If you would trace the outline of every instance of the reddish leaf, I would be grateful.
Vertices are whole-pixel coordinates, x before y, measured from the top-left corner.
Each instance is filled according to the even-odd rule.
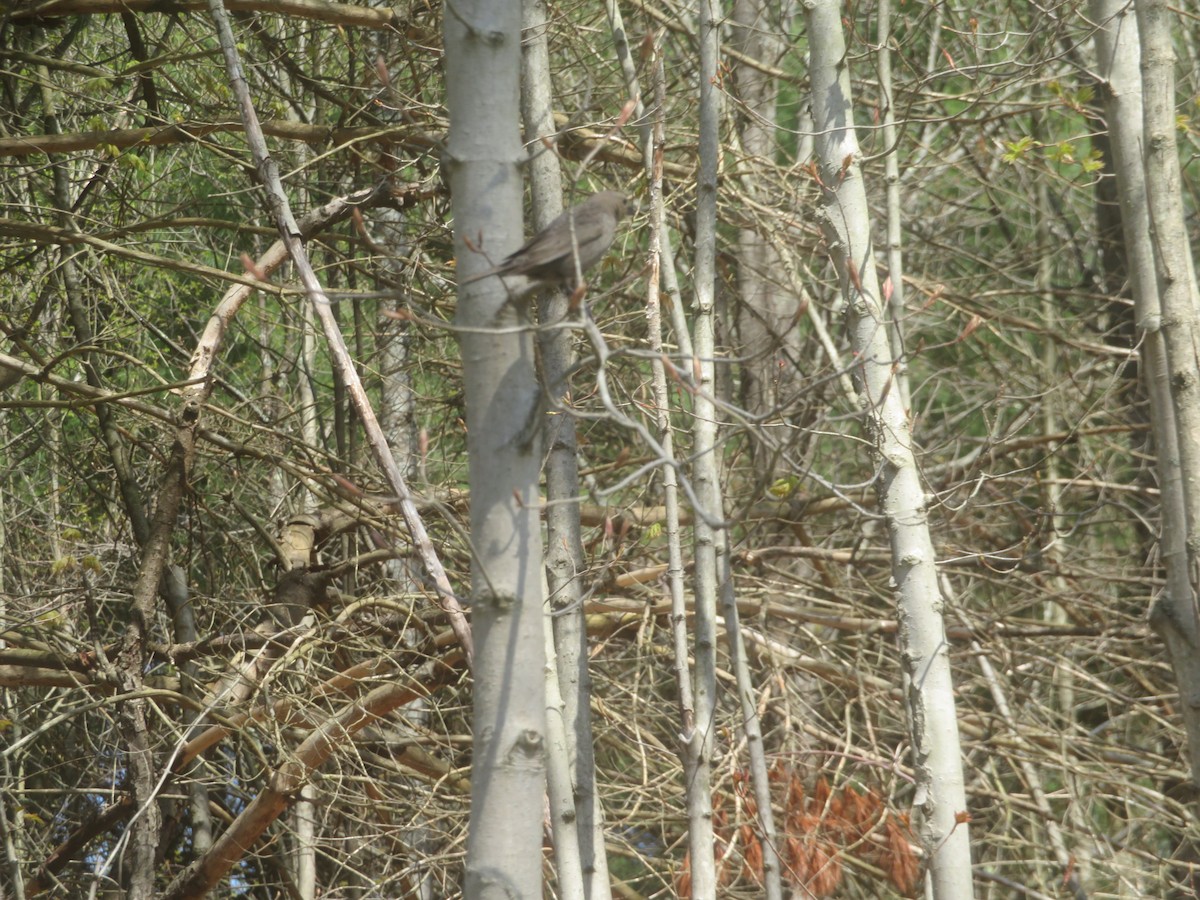
[[[841,863],[834,849],[829,844],[819,843],[813,847],[810,856],[810,863],[812,870],[812,875],[807,885],[808,889],[817,897],[825,897],[832,896],[840,885],[842,878],[842,868]]]

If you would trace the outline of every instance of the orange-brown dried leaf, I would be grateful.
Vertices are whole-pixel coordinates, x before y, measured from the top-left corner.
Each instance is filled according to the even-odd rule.
[[[874,826],[878,820],[879,812],[877,799],[873,804],[871,797],[860,794],[852,788],[848,788],[845,793],[845,801],[843,809],[846,826],[846,835],[848,840],[853,841],[861,840]]]
[[[893,814],[888,816],[884,824],[885,838],[888,844],[907,846],[912,842],[913,838],[907,814]]]
[[[785,799],[785,809],[790,813],[799,813],[804,809],[806,792],[802,781],[793,773],[788,783],[788,788],[787,795]]]
[[[919,862],[911,844],[910,833],[906,822],[897,817],[889,816],[884,826],[884,847],[880,854],[879,866],[885,871],[890,882],[905,896],[915,896],[920,874]]]
[[[726,887],[733,882],[736,872],[734,871],[738,868],[736,864],[731,866],[726,858],[729,851],[728,845],[721,844],[717,846],[715,855],[716,859],[716,868],[717,882],[719,886]]]
[[[724,791],[714,791],[712,799],[712,806],[714,810],[723,810],[726,806],[726,795]]]
[[[876,821],[879,817],[884,807],[883,797],[874,789],[870,789],[864,796],[863,801],[872,822]]]
[[[713,825],[714,831],[720,831],[727,827],[728,821],[728,815],[724,809],[716,809],[713,814]]]
[[[894,864],[887,869],[888,879],[904,897],[917,897],[920,880],[920,868],[915,855],[910,852],[895,858]]]
[[[809,848],[805,842],[795,836],[789,836],[784,840],[783,851],[784,878],[795,888],[806,883],[811,873],[809,863]]]
[[[690,869],[690,850],[685,856],[681,867],[677,872],[675,881],[677,894],[680,900],[690,900],[691,896],[692,881]]]
[[[789,816],[786,822],[786,831],[794,836],[806,839],[811,839],[821,830],[822,824],[819,816],[807,813]]]
[[[833,792],[829,800],[826,815],[830,821],[831,827],[841,828],[843,825],[843,811],[844,805],[842,792]]]
[[[716,835],[714,839],[714,859],[719,863],[729,851],[729,841],[728,836]]]
[[[862,796],[850,785],[843,790],[842,814],[845,828],[848,838],[855,839],[860,838],[864,830],[863,825],[863,814],[864,810]]]
[[[834,895],[842,880],[842,866],[834,848],[829,844],[821,842],[814,846],[810,854],[810,862],[812,870],[812,875],[807,884],[808,889],[817,897],[826,897]]]
[[[763,882],[763,856],[762,845],[758,838],[753,835],[744,843],[742,876],[760,886]]]
[[[820,814],[825,808],[831,793],[830,786],[824,777],[820,777],[817,781],[814,787],[809,807],[812,812]]]

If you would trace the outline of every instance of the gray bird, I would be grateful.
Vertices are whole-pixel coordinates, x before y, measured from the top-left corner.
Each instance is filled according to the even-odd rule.
[[[634,203],[626,194],[616,191],[603,191],[592,195],[576,206],[564,212],[498,265],[463,280],[464,285],[495,275],[522,275],[534,281],[576,286],[576,248],[579,270],[585,272],[600,260],[614,239],[618,223],[635,209]],[[570,223],[573,218],[574,236]]]

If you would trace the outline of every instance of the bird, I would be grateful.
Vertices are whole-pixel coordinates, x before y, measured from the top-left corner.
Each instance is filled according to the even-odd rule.
[[[561,214],[498,265],[464,279],[462,285],[470,284],[491,276],[523,275],[534,282],[575,287],[577,272],[585,272],[600,260],[614,239],[618,223],[634,211],[635,205],[629,196],[619,191],[600,191]]]

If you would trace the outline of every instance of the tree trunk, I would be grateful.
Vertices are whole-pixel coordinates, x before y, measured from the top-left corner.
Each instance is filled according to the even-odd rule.
[[[785,406],[795,399],[800,374],[796,320],[799,304],[795,294],[781,285],[782,266],[779,255],[762,231],[777,227],[777,223],[766,218],[754,227],[743,227],[738,232],[737,275],[738,299],[737,310],[738,356],[741,360],[741,397],[744,408],[756,416],[786,416]],[[757,202],[769,207],[776,205],[761,177],[771,171],[777,147],[775,112],[778,89],[776,78],[755,66],[741,61],[735,68],[737,97],[744,112],[739,118],[738,132],[744,156],[742,186]],[[773,66],[782,55],[784,44],[777,20],[772,22],[771,9],[765,0],[736,0],[733,9],[734,26],[729,44],[745,56]],[[755,456],[761,478],[774,481],[775,451],[755,444]]]
[[[855,131],[846,51],[838,2],[822,0],[806,7],[810,47],[815,146],[824,206],[819,215],[847,305],[853,350],[860,361],[856,374],[859,395],[878,470],[876,486],[880,511],[888,524],[898,611],[900,654],[903,662],[916,783],[915,807],[920,816],[919,829],[926,851],[930,883],[936,900],[960,900],[974,896],[962,761],[949,655],[923,488],[916,466],[907,416],[898,390],[872,242],[866,194],[858,161],[860,151]]]
[[[1129,149],[1139,148],[1145,176],[1146,211],[1130,208],[1130,214],[1140,216],[1126,223],[1126,231],[1141,229],[1128,243],[1135,291],[1158,300],[1159,310],[1147,299],[1136,307],[1140,323],[1149,337],[1161,327],[1166,367],[1165,373],[1156,335],[1146,361],[1153,395],[1158,398],[1153,409],[1159,460],[1163,468],[1163,556],[1168,568],[1168,584],[1151,611],[1151,623],[1167,644],[1181,695],[1181,711],[1188,734],[1188,755],[1193,784],[1200,784],[1200,670],[1200,623],[1196,600],[1200,575],[1200,406],[1200,318],[1200,306],[1184,218],[1176,139],[1174,58],[1168,6],[1159,0],[1140,0],[1136,4],[1137,29],[1141,39],[1142,134],[1130,137]],[[1125,202],[1137,203],[1141,197],[1138,173],[1127,167]],[[1133,100],[1114,87],[1113,98],[1127,101],[1119,121],[1136,111],[1136,87],[1128,84]],[[1114,75],[1129,74],[1129,59],[1114,59]],[[1169,423],[1163,394],[1169,392],[1174,421]],[[1152,265],[1155,276],[1153,296],[1148,268]],[[1123,15],[1121,26],[1133,25]],[[1177,459],[1179,473],[1171,471]],[[1111,20],[1106,32],[1117,27]]]
[[[476,640],[471,813],[467,849],[466,897],[541,897],[545,709],[543,680],[542,561],[538,484],[541,453],[539,392],[534,368],[534,343],[529,331],[511,327],[528,323],[527,310],[511,302],[500,279],[479,280],[460,293],[456,324],[460,327],[470,464],[473,628]],[[505,256],[521,244],[520,115],[518,100],[521,29],[520,4],[472,0],[445,6],[447,100],[451,118],[446,161],[452,192],[459,281]]]

